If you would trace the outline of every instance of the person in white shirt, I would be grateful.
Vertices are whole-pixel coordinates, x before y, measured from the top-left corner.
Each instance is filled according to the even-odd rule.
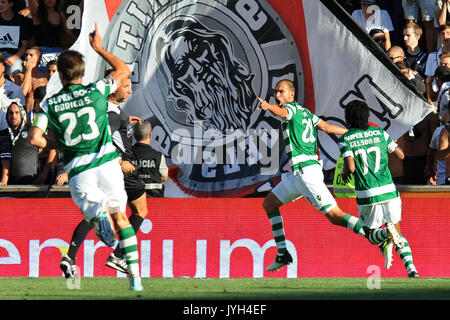
[[[436,84],[439,89],[439,93],[436,101],[436,105],[437,111],[441,118],[442,118],[448,109],[448,104],[450,101],[450,70],[448,66],[442,65],[437,68],[434,76]],[[446,53],[450,58],[450,53]]]
[[[446,130],[443,124],[434,131],[431,141],[429,145],[428,162],[429,172],[429,177],[428,184],[433,185],[445,185],[447,179],[446,164],[446,160],[438,160],[436,154],[439,147],[439,140],[440,134],[442,130]]]
[[[386,51],[390,49],[391,45],[390,32],[394,30],[391,19],[388,12],[385,10],[381,10],[377,5],[376,0],[360,0],[361,8],[352,12],[352,18],[368,33],[373,29],[379,29],[383,30],[386,39],[385,46]]]
[[[427,91],[426,95],[427,99],[430,104],[434,105],[434,101],[436,101],[438,92],[433,89],[433,79],[436,68],[440,66],[441,62],[440,57],[443,53],[450,52],[450,25],[444,25],[439,27],[439,36],[442,47],[438,51],[432,52],[428,55],[425,71]]]
[[[22,90],[20,86],[16,85],[5,77],[6,63],[4,58],[0,56],[0,118],[0,130],[4,130],[7,126],[6,119],[6,111],[9,105],[13,102],[15,102],[21,105],[25,105],[25,97]]]

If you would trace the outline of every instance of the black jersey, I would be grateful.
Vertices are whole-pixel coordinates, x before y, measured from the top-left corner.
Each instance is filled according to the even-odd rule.
[[[150,145],[141,143],[135,143],[133,147],[134,159],[133,164],[139,168],[138,173],[139,177],[143,180],[145,184],[145,188],[148,196],[153,197],[164,197],[164,185],[162,181],[162,175],[160,171],[161,164],[163,162],[165,166],[165,161],[163,161],[163,157],[162,153],[153,149]]]
[[[8,128],[0,131],[0,159],[11,160],[9,184],[30,184],[38,174],[38,154],[39,148],[31,145],[28,141],[28,135],[30,127],[27,123],[22,131],[10,132]]]
[[[144,186],[144,182],[138,175],[138,169],[134,163],[133,158],[133,152],[132,148],[133,144],[133,124],[129,122],[128,117],[123,115],[118,105],[108,102],[108,117],[110,125],[112,138],[113,138],[113,143],[123,160],[131,162],[136,167],[136,171],[129,173],[124,173],[124,178],[125,188],[128,197],[128,201],[132,201],[140,197],[145,191]]]
[[[113,142],[117,150],[120,154],[123,160],[132,161],[133,157],[132,147],[133,143],[133,124],[129,122],[128,117],[123,115],[118,105],[108,102],[108,117],[110,125]]]

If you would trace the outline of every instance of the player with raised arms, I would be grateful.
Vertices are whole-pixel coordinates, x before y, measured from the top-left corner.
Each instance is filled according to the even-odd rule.
[[[112,72],[108,76],[88,85],[83,85],[82,80],[85,67],[82,54],[72,50],[66,50],[59,55],[57,62],[59,76],[64,89],[49,98],[43,103],[34,123],[29,138],[31,144],[43,148],[61,150],[64,170],[68,173],[72,199],[82,212],[86,220],[94,226],[96,235],[107,245],[113,247],[116,243],[115,229],[119,237],[119,245],[123,249],[128,266],[131,291],[143,291],[139,271],[139,258],[136,235],[125,213],[127,200],[122,170],[119,161],[119,155],[112,141],[107,112],[107,96],[130,77],[130,70],[124,62],[101,46],[102,39],[96,23],[95,30],[89,36],[91,46],[112,68]],[[44,135],[48,127],[49,135]]]

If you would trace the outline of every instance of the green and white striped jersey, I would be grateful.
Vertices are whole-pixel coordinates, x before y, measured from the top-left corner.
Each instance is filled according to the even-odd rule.
[[[316,126],[320,123],[321,119],[295,101],[282,106],[288,110],[288,117],[281,122],[286,153],[293,172],[300,168],[315,164],[320,164],[318,159],[317,150],[317,146],[318,140]]]
[[[103,164],[119,157],[112,141],[107,112],[107,96],[116,90],[117,85],[113,77],[106,77],[86,86],[79,84],[66,86],[58,93],[50,97],[43,103],[33,125],[38,127],[45,132],[48,126],[54,134],[63,155],[62,159],[64,167],[70,178],[79,173]]]
[[[393,152],[398,146],[382,128],[374,127],[370,127],[366,130],[351,129],[339,138],[338,145],[344,159],[349,156],[354,158],[356,168],[354,173],[355,179],[355,187],[358,205],[367,205],[379,203],[398,197],[399,195],[392,178],[388,165],[388,153]]]

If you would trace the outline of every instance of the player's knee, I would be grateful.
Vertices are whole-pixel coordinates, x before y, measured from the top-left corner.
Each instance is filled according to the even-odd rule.
[[[146,207],[144,209],[144,207],[139,209],[138,210],[137,214],[143,219],[145,219],[147,217],[148,213],[148,211]]]
[[[275,212],[282,204],[282,203],[271,191],[264,199],[263,203],[263,207],[265,211],[267,214]]]
[[[114,225],[114,227],[116,231],[127,227],[130,225],[129,221],[125,213],[123,212],[118,212],[116,213],[111,215]]]
[[[266,197],[263,202],[263,207],[265,211],[267,214],[270,213],[274,212],[277,208],[271,200]]]
[[[144,219],[146,218],[148,214],[147,199],[145,192],[142,196],[137,199],[130,202],[129,201],[129,206],[133,214],[137,214],[139,216]]]

